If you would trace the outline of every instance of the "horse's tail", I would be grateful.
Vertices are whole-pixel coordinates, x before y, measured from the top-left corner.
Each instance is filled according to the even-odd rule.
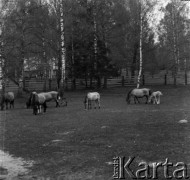
[[[131,95],[131,93],[133,90],[132,88],[128,93],[127,98],[126,96],[126,100],[128,103]]]

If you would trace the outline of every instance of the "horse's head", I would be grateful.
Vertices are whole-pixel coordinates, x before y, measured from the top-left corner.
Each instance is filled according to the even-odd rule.
[[[38,99],[37,93],[36,92],[32,92],[31,97],[31,105],[34,106],[35,106]]]
[[[160,96],[164,94],[160,91],[158,91]]]
[[[26,103],[27,110],[29,107],[30,109],[32,97],[33,93],[31,92],[29,97]]]
[[[133,89],[131,89],[128,93],[126,99],[126,101],[129,105],[130,101],[131,94],[133,90]]]

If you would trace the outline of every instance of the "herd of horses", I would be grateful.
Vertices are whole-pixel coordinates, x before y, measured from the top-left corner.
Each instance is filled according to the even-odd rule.
[[[33,110],[33,114],[36,115],[41,113],[42,112],[42,108],[43,106],[43,111],[45,114],[47,107],[47,102],[54,100],[56,103],[56,107],[59,107],[61,103],[62,105],[63,99],[65,102],[65,106],[67,106],[67,102],[65,98],[61,98],[59,92],[55,91],[51,91],[49,92],[45,92],[39,93],[35,92],[31,92],[27,100],[26,105],[27,108],[32,108]],[[139,104],[139,98],[146,98],[146,104],[150,103],[155,104],[160,104],[160,96],[163,95],[161,91],[152,92],[151,89],[147,88],[142,88],[140,89],[136,88],[129,91],[126,100],[129,105],[132,97],[134,100],[135,105],[138,101]],[[100,94],[97,92],[91,92],[87,93],[84,99],[84,103],[85,109],[92,109],[92,103],[94,103],[94,108],[96,108],[96,107],[100,109]],[[14,107],[14,101],[15,97],[13,92],[5,92],[1,97],[0,103],[1,107],[1,111],[2,110],[4,109],[4,105],[6,105],[6,109],[8,109],[8,103],[10,106],[10,110],[12,106],[13,109]]]

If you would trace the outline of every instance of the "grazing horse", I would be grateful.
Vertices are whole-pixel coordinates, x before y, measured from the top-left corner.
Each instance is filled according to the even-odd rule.
[[[31,104],[33,108],[33,114],[36,115],[39,113],[41,113],[41,106],[43,106],[44,110],[44,114],[46,111],[47,106],[46,103],[46,98],[44,94],[42,93],[38,94],[35,92],[33,92],[32,95],[31,100]]]
[[[41,94],[44,95],[44,96],[46,100],[46,102],[48,102],[54,100],[56,103],[56,107],[60,106],[59,103],[60,98],[61,100],[59,93],[56,91],[49,91],[51,92],[47,92],[39,93],[40,96]]]
[[[61,100],[59,93],[56,91],[52,91],[48,92],[43,92],[38,94],[43,94],[45,96],[46,102],[48,102],[54,100],[56,103],[56,107],[60,106],[59,103],[60,98]],[[30,96],[26,103],[26,107],[29,108],[30,108],[31,104],[31,98],[34,92],[33,91],[30,95]]]
[[[12,108],[14,108],[14,93],[12,92],[8,92],[4,94],[1,98],[1,110],[5,109],[4,108],[4,104],[6,104],[6,109],[8,109],[8,102],[10,105],[10,110],[12,105]]]
[[[130,103],[130,98],[133,97],[134,97],[134,101],[136,105],[136,100],[139,104],[140,103],[138,99],[139,98],[147,97],[146,98],[146,104],[148,103],[148,99],[151,94],[151,90],[147,88],[144,88],[140,89],[137,88],[130,90],[127,96],[126,100],[129,105]]]
[[[31,106],[32,104],[32,102],[31,102],[33,94],[37,92],[34,91],[32,92],[31,92],[29,97],[27,101],[26,102],[26,106],[28,110]]]
[[[100,94],[97,92],[89,92],[91,93],[87,93],[87,96],[86,94],[84,102],[85,108],[86,109],[91,109],[92,107],[92,106],[91,102],[94,101],[95,105],[94,109],[95,108],[96,110],[96,106],[97,104],[100,110]]]
[[[153,92],[149,98],[149,103],[153,102],[151,103],[155,104],[160,104],[160,96],[162,96],[163,95],[161,91],[155,91],[157,92]]]

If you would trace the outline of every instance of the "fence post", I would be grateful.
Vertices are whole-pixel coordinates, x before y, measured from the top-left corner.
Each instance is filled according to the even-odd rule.
[[[165,74],[165,77],[164,84],[167,85],[167,74]]]
[[[175,73],[174,76],[174,85],[177,85],[177,78]]]
[[[122,87],[124,87],[124,85],[125,81],[124,76],[122,76]]]
[[[52,88],[51,86],[52,80],[53,79],[49,78],[49,88],[50,92]]]
[[[68,90],[68,78],[65,78],[65,90]]]
[[[187,73],[185,71],[185,85],[187,85]]]
[[[105,75],[104,80],[104,86],[103,86],[106,90],[107,86],[107,77]]]

